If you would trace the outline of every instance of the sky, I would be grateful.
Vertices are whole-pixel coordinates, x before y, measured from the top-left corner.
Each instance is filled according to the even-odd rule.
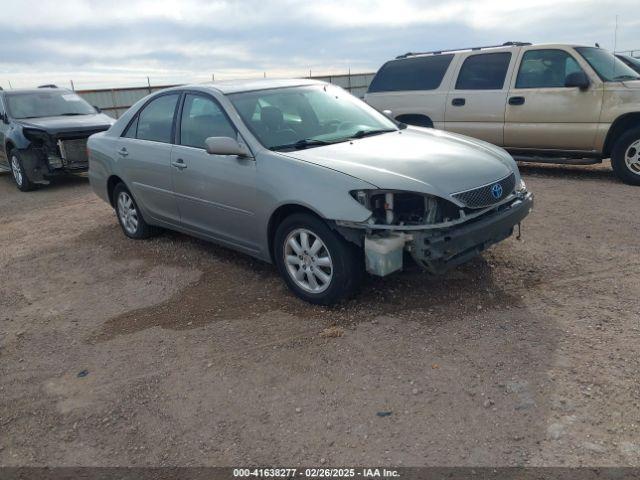
[[[640,49],[640,13],[637,0],[595,1],[591,0],[315,0],[110,0],[0,0],[0,87],[33,87],[47,82],[69,87],[72,79],[76,89],[147,85],[147,76],[152,86],[237,78],[302,76],[374,71],[385,61],[405,52],[499,44],[508,41],[577,43],[591,45],[598,42],[602,47],[617,51]]]

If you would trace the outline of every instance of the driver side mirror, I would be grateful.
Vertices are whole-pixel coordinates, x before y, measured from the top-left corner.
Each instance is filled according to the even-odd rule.
[[[0,112],[0,120],[5,124],[9,124],[9,122],[8,115],[4,112]]]
[[[387,109],[386,109],[382,111],[383,115],[384,115],[389,118],[389,119],[394,120],[393,116],[393,112],[391,110]]]
[[[589,79],[584,72],[573,72],[566,76],[565,83],[565,87],[577,87],[581,90],[585,90],[589,87],[590,83]]]
[[[207,153],[214,155],[233,155],[241,157],[247,157],[251,156],[249,150],[235,139],[230,137],[208,137],[205,141],[206,149]]]
[[[93,105],[93,107],[96,111],[96,112],[100,114],[101,112],[102,114],[102,109],[100,107]]]

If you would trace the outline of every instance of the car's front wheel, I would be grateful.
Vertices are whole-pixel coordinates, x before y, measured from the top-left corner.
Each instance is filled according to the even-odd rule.
[[[141,212],[131,193],[123,183],[119,183],[114,189],[113,196],[116,213],[119,223],[125,235],[134,239],[138,239],[149,238],[157,233],[158,228],[147,224],[143,217]]]
[[[290,289],[300,298],[313,304],[331,305],[355,293],[361,281],[363,272],[360,252],[355,245],[349,243],[328,227],[324,221],[310,214],[293,214],[285,219],[277,229],[274,241],[274,255],[279,270]]]
[[[12,175],[18,189],[24,192],[30,191],[35,189],[36,185],[29,179],[24,168],[20,152],[16,150],[12,150],[9,155],[10,160],[10,164]]]
[[[626,183],[633,185],[640,185],[640,128],[635,128],[627,132],[620,137],[615,144],[611,156],[612,166],[617,176]]]

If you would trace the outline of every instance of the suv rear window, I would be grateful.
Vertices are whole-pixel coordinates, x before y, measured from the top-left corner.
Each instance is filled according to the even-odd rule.
[[[422,90],[433,90],[439,87],[446,72],[454,56],[450,54],[446,55],[421,56],[389,61],[382,66],[374,78],[368,90],[370,93],[377,92]]]
[[[511,53],[506,52],[500,53],[493,53],[473,55],[466,58],[460,70],[455,88],[458,90],[500,90],[503,88],[508,68],[511,58]]]

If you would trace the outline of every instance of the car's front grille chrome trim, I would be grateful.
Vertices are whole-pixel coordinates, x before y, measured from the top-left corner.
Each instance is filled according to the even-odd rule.
[[[456,193],[451,196],[463,203],[466,207],[474,209],[489,207],[500,202],[512,194],[515,189],[515,172],[501,179],[478,188]],[[500,191],[499,195],[495,195],[496,191]]]

